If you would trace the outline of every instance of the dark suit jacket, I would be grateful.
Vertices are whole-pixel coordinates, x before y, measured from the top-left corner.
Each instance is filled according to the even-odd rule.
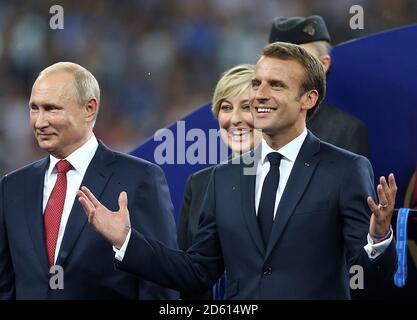
[[[94,231],[87,221],[85,212],[76,197],[66,228],[56,264],[62,266],[64,271],[64,290],[50,290],[49,285],[50,277],[44,239],[42,206],[44,175],[49,163],[48,157],[5,176],[0,183],[0,298],[37,299],[142,299],[177,298],[177,293],[129,275],[115,269],[113,261],[114,255],[111,244]],[[88,187],[106,207],[113,211],[118,210],[118,197],[121,191],[126,191],[128,195],[128,204],[132,226],[148,237],[172,247],[176,246],[175,224],[172,213],[173,209],[164,175],[159,167],[143,160],[109,150],[100,142],[99,147],[86,172],[82,184]]]
[[[235,299],[344,299],[349,298],[349,266],[361,265],[365,272],[365,286],[391,279],[396,267],[395,245],[394,240],[384,253],[374,260],[370,260],[364,249],[369,226],[370,213],[366,200],[367,195],[374,195],[372,167],[367,159],[320,141],[313,134],[309,133],[297,157],[279,206],[267,246],[263,244],[255,212],[255,175],[242,175],[244,164],[227,164],[216,167],[213,172],[202,214],[203,218],[193,246],[186,253],[169,249],[157,242],[144,238],[140,232],[133,230],[123,261],[117,264],[119,268],[183,291],[196,292],[212,285],[225,269],[228,276],[226,298]]]
[[[185,251],[191,246],[194,238],[198,230],[199,220],[210,178],[215,166],[211,166],[195,173],[189,176],[186,183],[185,192],[178,223],[178,244],[180,249]]]
[[[368,131],[366,125],[360,120],[340,109],[329,105],[321,104],[315,115],[307,122],[307,126],[310,131],[320,139],[324,141],[357,154],[359,154],[368,157],[369,153],[368,140]]]
[[[210,178],[215,166],[211,166],[195,173],[189,176],[187,180],[180,214],[177,229],[178,245],[181,250],[186,251],[192,244],[195,236],[198,230],[200,215],[203,206],[206,193]],[[212,299],[212,289],[200,294],[194,294],[190,296],[186,294],[182,294],[182,299],[195,299],[199,300],[201,299],[208,300]]]

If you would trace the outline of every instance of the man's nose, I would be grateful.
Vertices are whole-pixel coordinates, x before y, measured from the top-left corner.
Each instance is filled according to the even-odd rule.
[[[35,126],[36,129],[41,129],[47,127],[49,124],[48,118],[45,112],[41,110],[40,110],[37,115],[36,117]]]
[[[255,92],[255,97],[256,101],[262,103],[268,101],[270,96],[269,94],[269,90],[265,84],[260,84],[258,88]]]

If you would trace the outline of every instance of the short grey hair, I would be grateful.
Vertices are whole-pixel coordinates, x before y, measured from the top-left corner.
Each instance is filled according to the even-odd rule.
[[[316,42],[311,42],[311,43],[316,50],[318,54],[319,57],[321,57],[325,55],[330,55],[331,47],[330,43],[326,41],[314,41]]]
[[[74,76],[74,87],[79,101],[81,105],[93,98],[97,99],[97,107],[100,103],[100,90],[99,85],[96,79],[89,70],[75,63],[69,62],[58,62],[46,68],[39,74],[38,78],[45,75],[57,72],[65,71]]]

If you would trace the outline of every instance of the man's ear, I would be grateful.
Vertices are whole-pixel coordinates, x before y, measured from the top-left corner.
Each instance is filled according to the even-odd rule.
[[[330,69],[331,63],[331,59],[330,55],[327,54],[322,56],[321,55],[320,60],[323,66],[325,72],[327,75],[328,70]]]
[[[302,110],[308,110],[313,108],[316,104],[319,98],[319,94],[317,90],[311,90],[305,93],[304,93],[301,99],[302,105]]]
[[[93,122],[96,118],[98,111],[98,103],[96,98],[92,98],[88,100],[86,106],[86,118],[87,122]]]

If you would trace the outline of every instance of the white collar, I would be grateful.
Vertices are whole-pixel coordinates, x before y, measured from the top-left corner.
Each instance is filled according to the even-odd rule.
[[[268,154],[272,152],[277,152],[281,154],[285,158],[293,162],[295,161],[307,135],[307,130],[308,129],[304,128],[303,132],[298,136],[278,150],[275,150],[268,145],[264,138],[262,138],[261,147],[261,154],[262,164],[265,163]]]
[[[94,134],[92,134],[88,141],[80,147],[74,151],[67,157],[65,158],[72,166],[77,172],[84,176],[89,164],[94,156],[98,147],[98,142]],[[50,154],[50,162],[47,174],[48,178],[49,178],[53,170],[56,170],[55,166],[58,161],[63,160],[58,158],[57,158]]]

